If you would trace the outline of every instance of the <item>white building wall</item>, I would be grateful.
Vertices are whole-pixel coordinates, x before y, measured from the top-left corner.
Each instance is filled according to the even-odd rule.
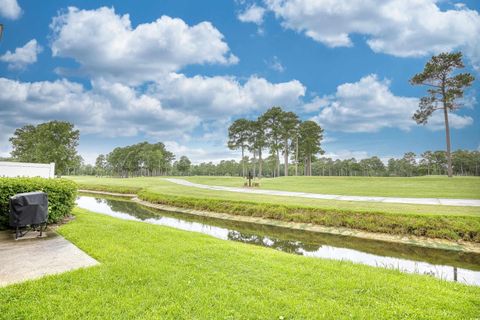
[[[55,174],[55,163],[45,164],[33,163],[11,162],[0,162],[0,177],[35,177],[50,178],[54,178]]]

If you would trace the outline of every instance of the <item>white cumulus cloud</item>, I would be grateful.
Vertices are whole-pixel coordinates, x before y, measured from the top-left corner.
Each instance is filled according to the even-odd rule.
[[[330,47],[353,46],[351,34],[361,34],[366,36],[367,43],[373,51],[385,53],[400,57],[410,57],[423,56],[462,48],[477,68],[480,64],[480,16],[478,11],[469,9],[465,6],[457,6],[453,9],[442,11],[438,6],[436,0],[265,0],[267,7],[281,20],[284,27],[304,33],[309,37]]]
[[[67,11],[54,18],[51,27],[53,31],[52,50],[54,56],[73,58],[79,63],[84,71],[95,77],[99,76],[123,82],[134,83],[158,79],[161,74],[179,70],[186,65],[197,64],[221,64],[225,65],[237,63],[239,59],[232,54],[222,34],[209,22],[204,22],[191,26],[187,25],[182,19],[163,16],[153,22],[140,24],[133,28],[128,14],[122,15],[117,14],[113,8],[102,7],[95,10],[81,10],[70,6]]]
[[[241,21],[244,22],[253,23],[259,25],[263,23],[265,11],[266,11],[265,8],[253,4],[248,7],[242,12],[238,14],[237,18]]]
[[[225,137],[228,125],[233,116],[247,114],[251,111],[261,111],[273,105],[289,102],[291,106],[300,104],[306,88],[297,80],[281,83],[271,83],[263,78],[253,77],[242,83],[233,77],[211,77],[197,76],[189,78],[182,74],[173,73],[166,76],[160,81],[149,86],[146,90],[129,86],[123,83],[98,78],[91,80],[91,89],[87,89],[81,84],[64,79],[55,81],[24,82],[5,78],[0,78],[0,138],[3,145],[15,129],[27,124],[35,124],[55,119],[74,122],[83,134],[91,134],[109,137],[131,137],[142,135],[165,141],[186,141],[195,140],[199,143],[208,143],[219,152],[225,148]],[[211,154],[202,154],[196,150],[198,158],[207,159]],[[191,137],[195,129],[195,138]]]
[[[187,110],[192,113],[200,115],[204,119],[228,117],[234,115],[245,114],[249,112],[268,108],[274,105],[281,105],[288,107],[299,105],[303,96],[305,95],[306,87],[297,80],[280,83],[272,83],[263,78],[252,76],[246,82],[240,83],[235,77],[217,76],[212,77],[200,76],[188,77],[182,74],[172,74],[150,87],[149,93],[159,98],[166,106],[181,110]]]
[[[102,80],[98,80],[92,83],[92,89],[87,90],[80,84],[66,80],[31,82],[22,82],[0,77],[0,123],[2,138],[9,134],[13,133],[14,129],[27,124],[34,124],[49,121],[53,119],[73,122],[85,134],[98,134],[106,136],[134,136],[142,133],[147,135],[164,136],[180,132],[188,132],[198,125],[200,119],[193,115],[176,110],[165,108],[158,99],[138,92],[134,89],[119,83],[113,83]]]
[[[37,60],[37,55],[43,50],[41,46],[37,43],[36,39],[33,39],[28,42],[22,47],[15,48],[15,52],[7,51],[4,55],[0,56],[0,61],[8,63],[8,68],[14,70],[21,70],[25,69],[29,65],[35,63]]]
[[[193,144],[181,144],[176,141],[165,141],[165,144],[168,150],[172,151],[176,155],[176,159],[178,159],[183,155],[187,156],[192,162],[192,163],[197,164],[203,162],[210,162],[217,163],[223,160],[233,159],[237,159],[238,155],[234,152],[227,149],[223,146],[211,147],[200,146]]]
[[[406,131],[417,125],[412,117],[418,106],[419,98],[398,96],[394,95],[390,89],[390,82],[386,80],[379,80],[377,75],[373,74],[361,78],[358,82],[339,85],[334,94],[314,99],[305,109],[310,110],[319,110],[318,114],[311,119],[332,131],[357,132],[377,132],[384,128],[397,128]],[[471,125],[473,121],[472,117],[450,113],[450,127],[459,129]],[[432,115],[426,127],[432,130],[443,129],[443,117],[438,110]]]
[[[17,19],[21,16],[22,12],[22,10],[18,4],[17,0],[0,0],[0,16],[1,16],[5,18],[13,20]]]
[[[369,157],[369,155],[367,151],[359,150],[361,151],[354,151],[346,149],[342,149],[333,152],[329,152],[321,156],[323,158],[331,158],[334,160],[341,159],[339,160],[344,160],[354,158],[358,160],[364,159]]]

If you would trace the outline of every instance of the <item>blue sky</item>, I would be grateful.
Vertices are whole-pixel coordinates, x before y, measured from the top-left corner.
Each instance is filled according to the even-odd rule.
[[[81,130],[80,154],[91,164],[99,153],[107,153],[115,147],[143,141],[163,141],[177,156],[186,155],[196,162],[238,158],[238,153],[226,149],[226,131],[231,120],[240,117],[254,118],[274,104],[299,113],[302,119],[314,119],[325,129],[324,151],[333,158],[363,157],[377,155],[384,158],[401,156],[405,152],[444,149],[444,134],[441,114],[436,114],[428,126],[418,126],[410,118],[426,88],[409,86],[408,79],[420,70],[431,55],[442,51],[459,50],[463,52],[467,71],[480,77],[480,5],[478,1],[391,0],[385,1],[270,0],[260,1],[43,1],[0,0],[0,22],[6,26],[0,45],[0,156],[7,156],[10,150],[8,138],[17,127],[56,119],[71,121]],[[478,149],[480,144],[480,111],[478,107],[479,79],[466,95],[463,108],[451,116],[453,148]]]

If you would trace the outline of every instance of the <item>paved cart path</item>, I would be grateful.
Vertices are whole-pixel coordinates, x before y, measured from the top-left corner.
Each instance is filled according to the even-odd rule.
[[[413,204],[432,205],[459,206],[467,206],[480,207],[480,200],[468,199],[454,199],[432,198],[411,198],[389,197],[361,196],[335,195],[284,191],[276,190],[254,189],[209,185],[194,183],[183,179],[169,178],[165,178],[167,181],[185,186],[218,191],[224,191],[244,193],[279,196],[296,197],[328,200],[351,201],[368,202],[391,203]]]

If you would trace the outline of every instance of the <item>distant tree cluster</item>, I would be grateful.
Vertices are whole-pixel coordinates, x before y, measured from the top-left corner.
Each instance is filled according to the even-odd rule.
[[[174,162],[172,174],[175,175],[189,175],[190,173],[191,163],[190,159],[186,156],[181,156],[179,160]]]
[[[392,158],[385,164],[376,156],[358,161],[354,158],[345,160],[334,160],[327,158],[321,158],[316,161],[314,167],[314,175],[321,175],[348,176],[399,176],[404,177],[424,175],[444,175],[448,173],[448,163],[445,151],[427,151],[418,156],[412,152],[405,153],[403,157],[398,159]],[[458,150],[452,153],[453,171],[453,175],[480,175],[480,151]]]
[[[242,163],[234,160],[223,160],[216,164],[212,162],[204,162],[192,166],[190,171],[192,175],[218,176],[242,176]],[[247,169],[251,167],[252,161],[248,160]]]
[[[281,176],[280,160],[280,156],[283,155],[283,174],[286,176],[290,174],[289,161],[292,160],[294,164],[294,174],[298,175],[299,163],[303,164],[304,175],[312,175],[312,160],[316,154],[323,153],[320,145],[323,138],[323,129],[316,123],[312,121],[301,121],[295,113],[283,111],[281,107],[272,107],[255,120],[241,119],[235,120],[228,129],[228,147],[233,150],[240,149],[242,158],[241,163],[241,172],[242,176],[247,176],[247,166],[248,158],[244,153],[249,152],[252,156],[252,172],[254,176],[263,176],[265,170],[264,165],[269,165],[271,176],[276,177]],[[269,156],[266,162],[263,156],[265,150],[269,150]]]
[[[448,164],[445,151],[427,151],[418,156],[412,152],[405,153],[402,158],[390,158],[386,164],[378,157],[374,156],[369,158],[358,160],[354,158],[342,160],[323,157],[312,159],[312,175],[317,176],[397,176],[404,177],[426,175],[443,175],[447,173],[448,169]],[[253,170],[255,163],[253,158],[246,157],[243,163],[232,160],[228,161],[224,160],[217,164],[210,162],[191,166],[190,174],[194,175],[227,176],[242,176],[242,165],[245,165],[247,170]],[[480,176],[480,151],[458,150],[452,153],[453,171],[454,175],[461,175]],[[268,157],[264,162],[264,176],[269,177],[273,177],[276,170],[276,161],[275,157]],[[305,175],[304,163],[299,163],[300,175]],[[289,167],[290,175],[295,174],[295,168]]]
[[[108,175],[125,177],[136,176],[154,176],[165,175],[171,171],[172,162],[175,158],[174,154],[166,149],[165,145],[160,142],[152,144],[147,142],[143,142],[137,144],[124,147],[118,147],[106,155],[100,154],[97,158],[94,166],[88,165],[80,167],[76,174],[99,175]]]

